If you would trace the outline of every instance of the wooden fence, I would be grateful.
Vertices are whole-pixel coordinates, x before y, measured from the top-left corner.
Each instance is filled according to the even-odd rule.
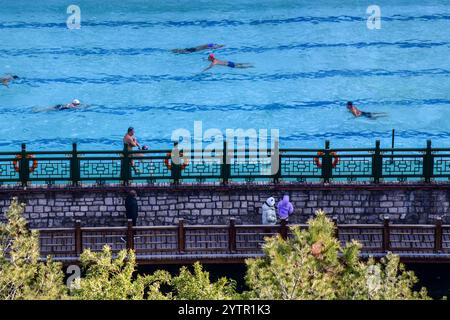
[[[88,249],[99,252],[105,245],[109,245],[114,253],[124,249],[134,249],[139,263],[173,263],[199,260],[219,263],[229,261],[242,262],[245,258],[261,256],[264,237],[273,236],[279,233],[284,239],[292,236],[291,229],[285,224],[272,226],[262,225],[237,225],[234,219],[230,219],[229,225],[186,225],[182,219],[177,225],[167,226],[141,226],[133,227],[130,219],[126,227],[81,227],[80,221],[76,221],[74,228],[65,228],[38,229],[40,234],[40,245],[42,257],[53,256],[55,260],[64,261],[77,261],[82,251]],[[354,239],[362,244],[362,255],[379,257],[385,255],[388,251],[398,254],[405,260],[450,261],[450,225],[443,225],[439,218],[434,225],[413,225],[391,224],[386,217],[382,224],[337,224],[336,235],[343,244]],[[308,225],[297,225],[305,229]]]

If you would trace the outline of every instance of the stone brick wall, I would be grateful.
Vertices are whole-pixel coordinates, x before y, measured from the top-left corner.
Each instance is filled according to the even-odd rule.
[[[422,185],[406,186],[329,186],[317,185],[313,186],[291,185],[276,186],[247,185],[243,186],[218,187],[149,187],[133,188],[138,191],[139,216],[138,225],[151,225],[176,224],[181,217],[189,224],[226,224],[231,217],[237,218],[237,223],[260,223],[260,211],[262,203],[270,196],[275,196],[277,201],[285,194],[289,194],[296,211],[289,221],[303,223],[314,214],[315,209],[323,209],[332,216],[337,216],[339,223],[379,223],[381,217],[387,214],[394,223],[433,223],[438,216],[442,216],[445,224],[450,222],[449,204],[450,200],[450,186],[426,187]],[[28,190],[0,191],[0,208],[2,221],[12,196],[16,196],[27,205],[25,215],[32,227],[54,227],[73,226],[75,220],[79,218],[84,226],[119,226],[125,223],[124,209],[125,189],[119,187],[115,188],[84,189]]]

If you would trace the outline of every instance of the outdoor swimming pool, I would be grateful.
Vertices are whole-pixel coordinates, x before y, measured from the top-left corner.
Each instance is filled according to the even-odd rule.
[[[372,147],[378,138],[384,147],[390,146],[392,128],[396,130],[396,146],[424,147],[426,139],[432,139],[435,147],[450,147],[450,92],[449,87],[450,65],[450,1],[395,1],[377,1],[382,13],[381,30],[369,30],[366,25],[368,1],[173,1],[123,1],[113,0],[99,4],[86,0],[73,1],[81,10],[81,30],[69,30],[66,25],[68,3],[57,1],[1,1],[0,26],[0,74],[15,73],[22,78],[8,87],[0,86],[0,150],[18,150],[22,142],[27,143],[29,149],[69,149],[72,142],[80,143],[80,149],[103,149],[120,148],[127,126],[135,126],[138,139],[152,148],[170,147],[171,132],[179,127],[193,130],[194,120],[202,121],[204,130],[209,128],[280,129],[281,147],[322,147],[325,139],[331,140],[332,147]],[[236,69],[217,67],[205,73],[199,74],[208,64],[206,51],[184,55],[172,54],[169,49],[194,46],[210,42],[226,44],[225,48],[214,51],[218,59],[255,63],[254,69]],[[387,112],[390,116],[375,121],[362,118],[354,119],[345,109],[346,100],[351,100],[363,110],[373,112]],[[67,111],[35,112],[52,105],[70,102],[74,97],[91,106],[84,109]]]

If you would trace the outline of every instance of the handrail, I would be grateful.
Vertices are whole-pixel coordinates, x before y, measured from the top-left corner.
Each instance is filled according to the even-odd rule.
[[[409,179],[430,183],[434,180],[450,181],[450,148],[432,148],[430,139],[425,148],[381,148],[380,141],[376,141],[374,148],[331,148],[328,140],[323,148],[315,149],[283,149],[270,148],[266,150],[246,149],[230,150],[225,141],[222,149],[215,150],[211,157],[209,151],[203,156],[203,150],[191,149],[190,158],[184,158],[181,154],[178,162],[170,156],[172,150],[129,150],[126,146],[121,150],[78,150],[76,144],[72,144],[72,150],[62,151],[29,151],[23,143],[20,152],[0,152],[0,183],[14,185],[19,181],[24,187],[32,183],[71,184],[77,186],[81,183],[120,183],[126,186],[135,181],[153,183],[169,181],[173,184],[184,182],[220,182],[225,185],[231,181],[244,182],[262,182],[279,183],[285,181],[303,183],[312,181],[317,182],[331,183],[338,180],[358,181],[368,181],[376,184],[393,180],[403,182]],[[443,151],[448,153],[438,154]]]

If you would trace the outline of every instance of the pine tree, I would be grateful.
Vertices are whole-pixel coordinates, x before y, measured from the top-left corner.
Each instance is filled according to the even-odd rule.
[[[361,260],[359,256],[361,245],[355,241],[348,243],[343,247],[335,237],[335,226],[323,211],[318,211],[315,218],[308,221],[309,228],[303,231],[298,227],[292,227],[292,237],[285,240],[278,236],[267,239],[263,248],[265,256],[261,258],[247,260],[247,268],[246,280],[250,290],[245,296],[258,299],[308,299],[312,300],[324,299],[428,299],[426,288],[417,292],[412,289],[417,280],[413,272],[406,271],[396,255],[389,254],[378,263],[373,258],[366,261]]]
[[[19,203],[15,197],[6,213],[7,223],[0,223],[0,299],[4,300],[17,299],[62,299],[66,297],[66,288],[63,281],[64,277],[61,264],[53,261],[48,257],[45,263],[39,261],[40,255],[38,234],[34,231],[30,231],[27,227],[27,223],[23,216],[24,205]]]

